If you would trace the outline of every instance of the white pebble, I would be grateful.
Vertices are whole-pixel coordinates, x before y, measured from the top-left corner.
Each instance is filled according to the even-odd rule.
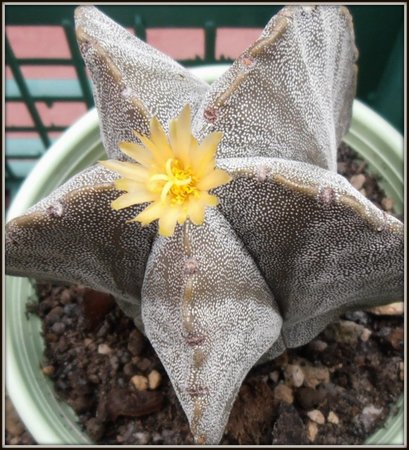
[[[285,403],[292,404],[294,400],[293,392],[292,392],[291,388],[284,384],[278,384],[274,389],[274,397],[276,401],[284,401]]]
[[[153,390],[157,388],[160,385],[161,381],[161,375],[158,371],[154,370],[153,370],[149,373],[148,378],[149,389]]]
[[[308,421],[307,426],[307,437],[310,442],[314,442],[318,433],[318,426],[315,422],[311,421]]]
[[[358,175],[353,175],[350,180],[350,181],[352,185],[355,189],[360,190],[363,186],[366,180],[366,179],[365,175],[361,174],[356,174]]]
[[[314,422],[321,425],[325,423],[325,418],[323,414],[320,410],[314,409],[316,410],[312,410],[307,413],[307,416]]]
[[[108,345],[103,343],[98,345],[98,353],[101,354],[106,355],[112,352],[112,350]]]
[[[279,379],[279,377],[280,375],[278,371],[274,371],[269,374],[269,378],[275,383],[277,383]]]
[[[132,377],[130,381],[135,388],[136,390],[141,391],[147,390],[148,388],[149,383],[147,378],[144,376],[140,375],[136,375]]]
[[[363,342],[367,342],[369,339],[372,333],[372,331],[366,328],[364,328],[361,333],[360,338]]]
[[[368,309],[367,311],[373,314],[378,315],[403,315],[404,313],[404,303],[402,302],[397,302],[387,305],[379,306]]]
[[[332,411],[330,411],[328,415],[327,420],[330,423],[332,423],[336,425],[339,424],[339,419],[337,415]]]
[[[300,366],[299,365],[295,365],[289,364],[286,368],[284,374],[285,378],[288,383],[288,384],[297,387],[303,386],[302,385],[304,381],[304,374]]]

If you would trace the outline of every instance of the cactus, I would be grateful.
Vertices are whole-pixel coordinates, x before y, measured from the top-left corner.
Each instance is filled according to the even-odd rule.
[[[119,305],[148,337],[162,361],[187,416],[197,443],[218,444],[239,388],[248,371],[258,362],[277,357],[288,347],[303,346],[345,311],[394,302],[403,295],[403,223],[376,208],[336,172],[336,151],[349,126],[356,85],[356,50],[351,16],[344,6],[287,6],[271,19],[259,39],[236,60],[229,70],[210,87],[168,57],[134,37],[92,6],[76,9],[76,29],[80,50],[93,78],[95,100],[100,119],[103,143],[110,160],[87,168],[6,226],[6,265],[8,274],[83,284],[114,295]]]

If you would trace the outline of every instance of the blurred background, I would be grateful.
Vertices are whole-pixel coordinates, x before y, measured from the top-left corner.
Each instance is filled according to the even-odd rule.
[[[39,158],[60,135],[68,127],[93,106],[92,87],[77,47],[74,29],[74,5],[12,5],[5,5],[6,43],[6,80],[5,84],[6,122],[5,166],[6,170],[6,204],[10,203],[21,183]],[[108,6],[100,5],[100,9],[113,19],[155,47],[187,66],[231,62],[256,39],[268,21],[282,6],[277,5],[247,6],[237,5],[225,6],[197,5],[184,6],[162,5],[130,5]],[[349,5],[354,20],[357,46],[359,50],[358,98],[374,109],[402,133],[404,120],[404,5]]]

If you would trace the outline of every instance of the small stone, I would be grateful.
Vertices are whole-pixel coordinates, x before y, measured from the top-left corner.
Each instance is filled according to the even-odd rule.
[[[269,378],[269,377],[268,375],[264,375],[261,377],[261,381],[264,383],[267,383]]]
[[[94,383],[95,384],[99,384],[101,380],[100,379],[98,375],[96,374],[90,374],[88,378],[90,382]]]
[[[68,317],[64,317],[63,319],[63,323],[67,326],[70,327],[73,323],[73,319],[72,319]]]
[[[130,380],[135,389],[139,391],[143,391],[148,389],[149,381],[148,383],[148,378],[144,377],[146,376],[138,375],[134,375]]]
[[[362,331],[362,335],[361,333],[360,338],[363,342],[367,342],[369,339],[372,333],[372,331],[366,328],[365,327]]]
[[[143,349],[145,345],[145,342],[144,337],[140,331],[136,329],[135,329],[130,333],[129,338],[128,345],[127,347],[130,353],[135,356],[139,356],[142,352]]]
[[[69,343],[67,339],[66,340],[64,336],[62,336],[57,342],[55,349],[57,352],[62,353],[66,352],[67,351],[69,347]],[[62,325],[64,325],[63,323]]]
[[[366,180],[366,176],[363,174],[356,174],[358,175],[353,175],[350,180],[350,182],[355,189],[360,190],[363,186]]]
[[[116,371],[118,370],[119,366],[119,358],[115,355],[111,357],[110,358],[110,364],[113,370]]]
[[[133,434],[136,440],[135,444],[140,445],[147,445],[150,439],[150,434],[147,432],[137,432]]]
[[[98,345],[98,353],[104,355],[106,355],[112,352],[112,350],[107,344],[103,343]]]
[[[47,376],[52,376],[55,372],[55,367],[52,365],[48,365],[42,368],[42,370],[43,374]]]
[[[63,334],[66,328],[66,325],[62,322],[55,322],[51,328],[51,329],[55,334],[59,335]]]
[[[304,381],[304,374],[300,366],[295,364],[289,364],[285,369],[284,373],[285,381],[286,379],[288,385],[298,387],[302,386],[302,385]]]
[[[86,395],[80,395],[73,399],[71,398],[67,400],[68,404],[72,407],[77,414],[85,413],[91,406],[92,408],[92,399],[90,396]]]
[[[127,376],[132,376],[135,374],[136,370],[135,365],[131,362],[129,362],[125,364],[123,368],[123,373]]]
[[[307,435],[307,437],[310,442],[314,442],[318,433],[318,426],[316,422],[309,420],[311,421],[308,421],[306,429]]]
[[[96,335],[98,338],[105,338],[108,333],[110,329],[110,326],[108,322],[104,322],[100,327],[97,332]],[[89,321],[89,317],[88,316],[87,321]],[[90,327],[87,328],[91,329]]]
[[[53,343],[57,342],[58,340],[58,336],[56,334],[52,333],[46,333],[45,338],[46,342]]]
[[[325,423],[325,418],[323,414],[320,410],[316,409],[307,412],[307,416],[314,422],[321,425]]]
[[[66,305],[65,305],[63,309],[65,315],[71,317],[75,316],[76,311],[77,309],[77,305],[70,303]]]
[[[288,404],[292,404],[294,401],[294,397],[291,388],[284,384],[278,384],[274,389],[274,396],[275,400],[280,401],[282,401]]]
[[[163,438],[160,433],[157,433],[157,432],[153,434],[152,439],[153,444],[159,444],[163,443]]]
[[[56,286],[53,287],[51,291],[51,294],[54,299],[54,300],[58,301],[58,299],[57,298],[64,289],[64,288],[65,287],[56,285]]]
[[[315,389],[319,384],[324,383],[328,383],[330,380],[330,376],[329,369],[326,367],[303,366],[304,380],[304,386],[309,387]]]
[[[100,439],[103,436],[105,429],[104,423],[95,418],[90,418],[86,423],[86,429],[91,438],[96,441]]]
[[[70,289],[66,289],[61,293],[60,297],[60,301],[63,305],[67,305],[71,303],[71,293]]]
[[[126,364],[126,363],[130,362],[131,357],[129,352],[128,351],[124,351],[120,353],[120,361],[122,364]]]
[[[52,308],[45,318],[46,323],[50,325],[51,325],[59,321],[61,317],[64,312],[63,308],[61,306],[57,306],[53,308]]]
[[[376,315],[382,315],[391,316],[395,315],[399,316],[404,314],[404,303],[402,302],[396,302],[387,305],[379,306],[368,309],[366,310],[369,312]]]
[[[94,341],[90,338],[85,338],[83,342],[85,347],[91,346],[89,345]]]
[[[378,416],[382,413],[382,408],[378,408],[373,405],[369,405],[364,408],[359,418],[364,427],[367,432],[371,430],[372,426],[376,420]]]
[[[144,372],[150,368],[152,363],[150,359],[146,358],[143,358],[137,362],[137,365],[140,370]]]
[[[321,405],[325,401],[326,397],[325,391],[320,389],[315,389],[308,387],[302,387],[297,389],[295,393],[295,398],[297,403],[300,407],[307,411],[314,409]]]
[[[5,428],[8,433],[14,436],[20,436],[23,432],[25,428],[15,410],[10,400],[7,397],[6,401]]]
[[[357,343],[365,327],[352,321],[348,320],[340,320],[332,324],[325,330],[326,334],[337,342],[345,344],[352,345]]]
[[[270,380],[274,382],[275,383],[277,383],[279,379],[280,374],[279,373],[278,371],[274,371],[269,374],[269,376]]]
[[[337,172],[341,174],[345,174],[345,173],[347,169],[347,163],[345,162],[338,162],[337,165]]]
[[[392,211],[394,206],[394,200],[388,197],[386,197],[382,199],[381,204],[384,209],[389,212],[390,211]]]
[[[306,428],[298,412],[294,406],[284,403],[280,403],[278,411],[278,417],[273,426],[272,435],[272,445],[287,445],[291,444],[291,446],[308,444]]]
[[[328,345],[326,342],[319,339],[315,339],[308,344],[308,347],[313,351],[320,353],[326,350],[328,346]]]
[[[364,311],[349,311],[344,314],[345,319],[358,323],[362,325],[366,325],[368,322],[368,314]]]
[[[149,389],[153,390],[156,389],[157,389],[161,382],[161,375],[157,370],[153,370],[149,373],[148,377],[148,381]]]
[[[404,332],[403,328],[398,328],[391,330],[391,332],[386,336],[386,340],[395,350],[399,350],[403,349],[404,343]]]
[[[330,411],[327,418],[327,421],[330,423],[337,425],[339,424],[339,419],[337,415],[332,411]]]

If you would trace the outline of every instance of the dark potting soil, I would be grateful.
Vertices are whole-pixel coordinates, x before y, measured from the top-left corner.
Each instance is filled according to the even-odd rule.
[[[366,438],[384,423],[403,390],[403,368],[404,324],[402,315],[386,316],[360,311],[347,314],[329,326],[315,339],[306,346],[289,350],[275,360],[254,368],[247,375],[235,403],[221,444],[263,444],[288,445],[307,444],[346,445],[363,444]],[[93,291],[81,286],[65,287],[38,282],[39,303],[29,304],[28,311],[41,317],[46,347],[42,371],[54,381],[57,396],[68,403],[77,412],[79,423],[97,444],[155,445],[162,444],[194,444],[188,423],[165,371],[149,342],[115,304],[111,296]],[[354,186],[380,207],[389,212],[393,209],[393,202],[384,196],[375,179],[366,172],[366,163],[360,161],[348,147],[343,145],[339,151],[338,171],[350,180]]]

